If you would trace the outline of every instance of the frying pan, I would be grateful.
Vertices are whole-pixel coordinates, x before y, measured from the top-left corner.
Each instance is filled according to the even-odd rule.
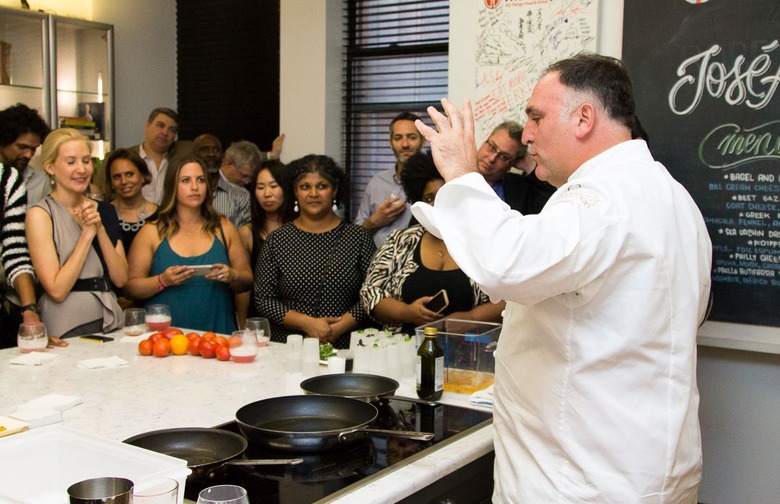
[[[209,479],[214,477],[214,472],[225,465],[265,465],[296,464],[302,462],[302,459],[268,459],[232,460],[244,453],[248,446],[247,440],[236,433],[210,428],[175,428],[147,432],[125,439],[125,443],[186,460],[188,467],[192,470],[192,474],[187,477],[188,481]]]
[[[340,373],[315,376],[301,382],[300,387],[306,394],[319,395],[329,395],[347,397],[370,402],[375,402],[393,396],[399,387],[399,383],[394,379],[383,376],[368,374],[350,374]]]
[[[263,447],[282,451],[307,452],[316,452],[334,449],[365,438],[366,434],[373,433],[426,441],[433,439],[433,433],[366,428],[378,417],[378,410],[374,405],[354,398],[322,395],[298,395],[296,396],[284,396],[257,401],[244,406],[236,412],[236,418],[239,429],[249,441]]]

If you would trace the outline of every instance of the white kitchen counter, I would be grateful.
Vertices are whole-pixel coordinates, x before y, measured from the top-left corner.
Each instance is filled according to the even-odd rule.
[[[13,366],[8,362],[21,354],[16,348],[0,350],[0,415],[14,412],[19,405],[51,393],[78,396],[83,402],[63,413],[64,424],[68,427],[104,438],[119,441],[140,433],[165,428],[190,427],[211,427],[234,420],[236,411],[247,403],[275,396],[301,394],[299,384],[303,375],[285,373],[284,345],[273,344],[261,349],[254,363],[240,364],[192,356],[144,357],[137,354],[137,344],[122,342],[119,334],[114,342],[100,343],[71,338],[69,347],[49,349],[45,352],[61,356],[60,360],[40,366]],[[400,466],[389,474],[333,502],[348,503],[388,503],[397,501],[492,450],[492,425],[463,439],[447,445],[433,454]],[[83,369],[77,365],[80,360],[117,355],[128,362],[128,366],[112,369]],[[469,407],[466,395],[445,393],[441,402]],[[396,395],[415,397],[413,379],[403,379]]]

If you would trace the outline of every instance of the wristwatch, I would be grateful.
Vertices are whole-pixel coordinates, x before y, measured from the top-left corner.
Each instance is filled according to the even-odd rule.
[[[29,310],[38,315],[40,315],[40,310],[37,304],[33,303],[30,304],[26,305],[25,305],[21,307],[21,311],[22,313]]]

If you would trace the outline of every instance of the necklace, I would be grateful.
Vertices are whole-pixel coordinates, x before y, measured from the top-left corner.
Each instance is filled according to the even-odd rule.
[[[437,252],[440,258],[443,259],[445,257],[446,251],[441,249],[437,251]]]

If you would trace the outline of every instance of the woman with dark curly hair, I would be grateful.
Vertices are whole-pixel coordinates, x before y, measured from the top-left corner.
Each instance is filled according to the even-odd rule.
[[[187,156],[168,168],[164,182],[164,193],[157,221],[145,224],[134,240],[129,257],[129,280],[124,290],[129,299],[146,300],[146,304],[169,304],[173,324],[185,328],[229,334],[237,328],[232,292],[246,291],[251,285],[252,276],[246,251],[234,226],[213,208],[211,191],[203,162],[196,156]],[[193,266],[211,265],[211,270],[204,276],[196,275]]]
[[[417,223],[408,228],[394,231],[380,248],[370,267],[360,293],[364,307],[377,320],[383,323],[385,329],[413,334],[415,327],[432,322],[444,316],[467,320],[500,321],[504,303],[492,304],[478,286],[461,271],[449,254],[445,243]],[[433,206],[436,193],[445,184],[429,154],[420,153],[409,157],[402,171],[402,184],[410,205],[421,200]],[[449,303],[443,310],[436,312],[424,306],[441,289],[446,290]]]
[[[261,252],[255,272],[254,299],[258,314],[269,319],[272,327],[272,341],[284,342],[288,333],[302,333],[339,348],[348,348],[350,331],[365,325],[370,319],[360,303],[359,291],[375,250],[374,242],[368,232],[361,226],[344,223],[336,213],[337,206],[345,194],[345,174],[332,158],[322,155],[309,155],[290,163],[288,169],[292,175],[292,189],[288,192],[294,200],[294,210],[297,217],[269,235]]]

